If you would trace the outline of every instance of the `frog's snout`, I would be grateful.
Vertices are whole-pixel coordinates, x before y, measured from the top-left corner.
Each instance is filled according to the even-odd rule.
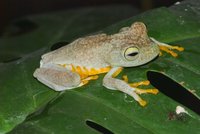
[[[157,58],[155,57],[158,57],[160,52],[159,47],[156,43],[152,42],[152,44],[148,47],[143,50],[143,53],[141,57],[143,57],[139,60],[143,61],[144,64],[149,62],[155,59]]]

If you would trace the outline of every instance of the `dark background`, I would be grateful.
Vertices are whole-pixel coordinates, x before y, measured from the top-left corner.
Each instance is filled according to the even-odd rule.
[[[0,26],[0,31],[2,31],[11,21],[15,19],[26,15],[43,13],[56,11],[70,9],[86,7],[91,6],[98,6],[116,4],[128,4],[139,10],[139,12],[141,12],[154,8],[162,6],[169,6],[173,4],[179,0],[1,0],[0,3],[0,19],[1,17]]]

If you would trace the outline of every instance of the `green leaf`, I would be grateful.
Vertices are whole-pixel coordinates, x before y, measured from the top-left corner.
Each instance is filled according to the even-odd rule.
[[[47,49],[42,49],[25,56],[21,59],[14,62],[0,65],[0,73],[3,77],[0,82],[0,85],[4,85],[0,89],[0,132],[5,132],[10,130],[15,126],[20,123],[31,113],[39,109],[39,111],[28,117],[26,121],[16,127],[11,133],[96,133],[98,132],[86,125],[86,120],[95,122],[115,133],[181,133],[185,134],[190,133],[199,133],[200,119],[198,115],[186,108],[191,115],[183,115],[184,119],[169,120],[170,113],[175,111],[176,106],[181,105],[161,93],[157,95],[141,95],[141,97],[148,101],[148,105],[144,108],[139,106],[132,98],[120,92],[108,90],[102,86],[102,82],[103,74],[97,81],[91,81],[88,85],[59,94],[51,90],[33,78],[32,74],[35,68],[39,65],[40,55],[47,51]],[[103,31],[110,34],[115,33],[122,27],[131,25],[134,21],[142,21],[148,26],[149,35],[163,42],[174,44],[179,44],[185,48],[185,52],[180,52],[178,58],[174,58],[169,55],[165,54],[154,61],[141,67],[124,69],[121,75],[126,74],[132,82],[146,80],[146,71],[153,70],[160,72],[168,76],[178,83],[185,81],[183,85],[187,90],[196,90],[195,95],[200,96],[200,86],[199,82],[200,78],[200,64],[196,59],[200,58],[199,53],[200,31],[199,27],[200,23],[198,7],[200,7],[198,4],[194,4],[195,1],[186,1],[179,5],[169,8],[162,8],[150,11],[120,22],[105,29]],[[71,41],[73,37],[72,33],[65,32],[67,28],[74,25],[62,23],[63,25],[60,24],[55,38],[49,41],[44,39],[47,45],[49,45],[56,41],[60,41],[68,39]],[[77,33],[81,31],[77,30],[73,27],[71,30]],[[48,23],[41,20],[41,24],[48,25]],[[44,41],[40,36],[36,36],[40,40]],[[47,38],[54,33],[50,30],[51,34],[46,37]],[[38,48],[42,46],[39,42]],[[81,24],[77,21],[77,26]]]

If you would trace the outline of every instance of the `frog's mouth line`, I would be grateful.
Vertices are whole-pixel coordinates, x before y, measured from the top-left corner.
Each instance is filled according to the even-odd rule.
[[[147,65],[148,64],[156,60],[159,56],[159,53],[158,55],[148,62],[145,63],[137,66],[131,67],[125,67],[128,68],[136,68]]]

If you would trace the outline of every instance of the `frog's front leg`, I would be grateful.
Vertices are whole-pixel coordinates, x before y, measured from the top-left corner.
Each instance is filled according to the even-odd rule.
[[[120,67],[115,67],[111,69],[105,76],[103,80],[103,84],[106,88],[114,90],[119,90],[133,97],[141,106],[145,106],[146,105],[146,101],[145,101],[141,98],[140,97],[136,92],[137,88],[132,87],[127,83],[125,81],[114,78],[115,77],[121,72],[122,68]]]
[[[185,49],[182,47],[169,45],[158,41],[155,39],[151,37],[150,39],[155,43],[158,44],[159,47],[161,51],[164,51],[170,54],[174,57],[177,57],[179,55],[171,50],[174,50],[182,51]],[[160,52],[160,55],[162,55],[162,52]]]
[[[73,71],[67,70],[67,69],[57,65],[48,65],[50,66],[43,67],[36,69],[33,75],[41,82],[47,86],[57,91],[61,91],[69,89],[72,89],[78,87],[80,84],[81,86],[81,80],[80,75],[75,72],[71,72]]]

